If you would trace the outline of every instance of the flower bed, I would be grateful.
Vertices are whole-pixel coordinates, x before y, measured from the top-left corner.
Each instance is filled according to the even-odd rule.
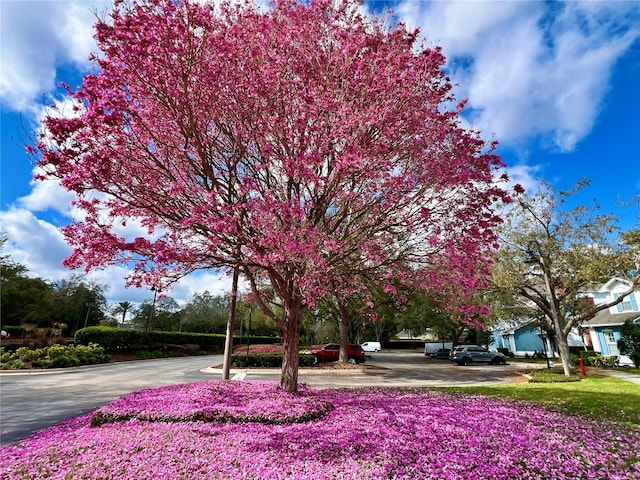
[[[211,381],[197,383],[173,385],[134,392],[110,403],[96,411],[91,420],[92,426],[134,419],[155,422],[182,422],[193,421],[238,423],[249,422],[269,424],[298,423],[320,418],[334,407],[330,402],[310,393],[309,389],[301,388],[297,395],[287,393],[271,382],[232,382]]]
[[[369,389],[318,390],[302,387],[299,397],[278,392],[276,385],[263,382],[228,382],[223,385],[208,382],[148,390],[136,396],[128,396],[101,409],[121,414],[136,411],[136,404],[143,405],[161,421],[143,421],[132,417],[129,421],[90,426],[92,414],[72,419],[60,425],[38,433],[16,445],[1,448],[0,477],[4,479],[102,479],[127,478],[139,480],[160,478],[183,479],[304,479],[319,478],[354,479],[454,479],[489,478],[493,480],[568,479],[631,479],[640,477],[640,462],[636,456],[640,446],[640,429],[564,415],[521,402],[422,390],[373,388]],[[318,419],[295,423],[231,423],[212,421],[189,421],[178,412],[209,403],[240,416],[282,418],[289,416],[297,400],[314,405],[331,404],[335,407]]]
[[[283,345],[279,344],[257,344],[249,346],[249,354],[284,354],[284,349]],[[234,355],[247,355],[247,345],[240,345],[235,347],[233,351]]]

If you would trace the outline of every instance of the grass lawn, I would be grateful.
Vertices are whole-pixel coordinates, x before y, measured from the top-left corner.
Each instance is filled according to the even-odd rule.
[[[528,383],[522,383],[469,387],[453,387],[442,390],[454,391],[480,395],[495,396],[533,402],[557,410],[572,414],[582,415],[591,418],[621,421],[640,426],[640,385],[627,381],[607,376],[589,375],[574,382]],[[537,374],[543,376],[547,375],[547,371],[542,371]],[[552,376],[560,377],[563,375],[551,373]]]

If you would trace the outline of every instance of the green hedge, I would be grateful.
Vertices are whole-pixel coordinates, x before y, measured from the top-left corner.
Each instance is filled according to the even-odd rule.
[[[22,336],[23,332],[23,328],[21,326],[7,325],[3,325],[1,329],[7,332],[9,335],[14,336]]]
[[[120,329],[111,327],[97,326],[84,328],[76,332],[75,338],[76,343],[86,345],[93,343],[100,345],[104,348],[106,352],[128,351],[132,351],[144,349],[153,349],[153,343],[150,338],[148,332],[139,330]]]
[[[217,334],[208,334],[185,332],[172,332],[135,330],[101,326],[89,327],[76,331],[75,341],[80,344],[86,345],[90,343],[100,344],[108,352],[150,350],[161,349],[168,345],[196,345],[202,350],[211,351],[224,350],[225,335]],[[257,337],[250,337],[250,344],[269,344],[279,341],[271,337]],[[234,346],[246,341],[247,337],[241,337],[235,336],[233,340]]]
[[[231,355],[231,362],[232,366],[240,368],[255,367],[278,368],[282,366],[283,356],[282,354],[251,354],[247,355]],[[301,354],[299,357],[299,366],[313,366],[316,362],[315,356],[311,355]]]

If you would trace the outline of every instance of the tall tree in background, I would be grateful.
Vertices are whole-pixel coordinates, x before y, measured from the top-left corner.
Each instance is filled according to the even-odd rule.
[[[567,338],[572,328],[593,317],[598,312],[621,302],[640,284],[638,231],[630,231],[617,235],[617,219],[601,212],[597,205],[566,208],[565,203],[589,183],[585,179],[571,192],[555,191],[551,185],[542,184],[539,191],[522,196],[508,208],[501,234],[502,244],[493,267],[492,283],[495,291],[503,294],[502,299],[513,298],[514,304],[505,306],[520,309],[532,306],[544,314],[543,328],[554,334],[565,374],[569,376],[571,365]],[[595,285],[606,282],[614,276],[631,281],[631,287],[613,302],[596,306],[583,300],[584,293],[591,291]]]
[[[282,329],[285,351],[280,385],[290,392],[297,389],[300,315],[333,288],[332,295],[366,294],[366,285],[373,281],[392,295],[396,284],[404,284],[451,299],[450,306],[465,315],[474,313],[465,298],[483,284],[496,239],[493,229],[499,222],[490,205],[507,194],[492,181],[503,165],[476,133],[461,128],[459,116],[463,104],[455,106],[440,49],[416,46],[417,32],[360,15],[357,2],[345,1],[334,7],[330,0],[276,1],[267,8],[249,3],[206,4],[168,0],[151,0],[134,4],[117,0],[110,20],[98,21],[95,38],[102,53],[94,58],[98,68],[74,93],[72,117],[55,110],[45,118],[46,133],[33,151],[39,155],[44,178],[60,178],[63,186],[79,195],[75,205],[85,216],[63,230],[75,252],[65,261],[67,266],[92,268],[115,262],[136,262],[132,283],[154,285],[158,278],[173,278],[199,269],[238,268],[251,286],[254,303]],[[149,230],[146,237],[128,238],[118,235],[112,225],[137,220]]]
[[[229,310],[229,296],[212,295],[210,292],[206,291],[201,293],[195,293],[183,309],[183,318],[182,323],[185,331],[199,332],[204,333],[224,333]]]
[[[132,302],[127,301],[118,302],[114,307],[112,312],[115,314],[120,314],[122,315],[120,324],[124,324],[125,322],[127,313],[130,312],[134,305]]]

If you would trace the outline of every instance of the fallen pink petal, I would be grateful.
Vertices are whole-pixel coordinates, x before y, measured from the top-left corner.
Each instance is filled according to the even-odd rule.
[[[185,479],[363,479],[455,479],[488,478],[492,480],[567,479],[629,480],[640,477],[640,428],[576,416],[569,416],[527,403],[420,389],[367,388],[351,389],[314,389],[302,385],[296,394],[286,393],[273,382],[211,381],[149,389],[127,395],[90,414],[75,418],[2,449],[1,479]],[[90,426],[97,415],[104,418],[97,426]],[[208,416],[201,413],[218,412]]]

